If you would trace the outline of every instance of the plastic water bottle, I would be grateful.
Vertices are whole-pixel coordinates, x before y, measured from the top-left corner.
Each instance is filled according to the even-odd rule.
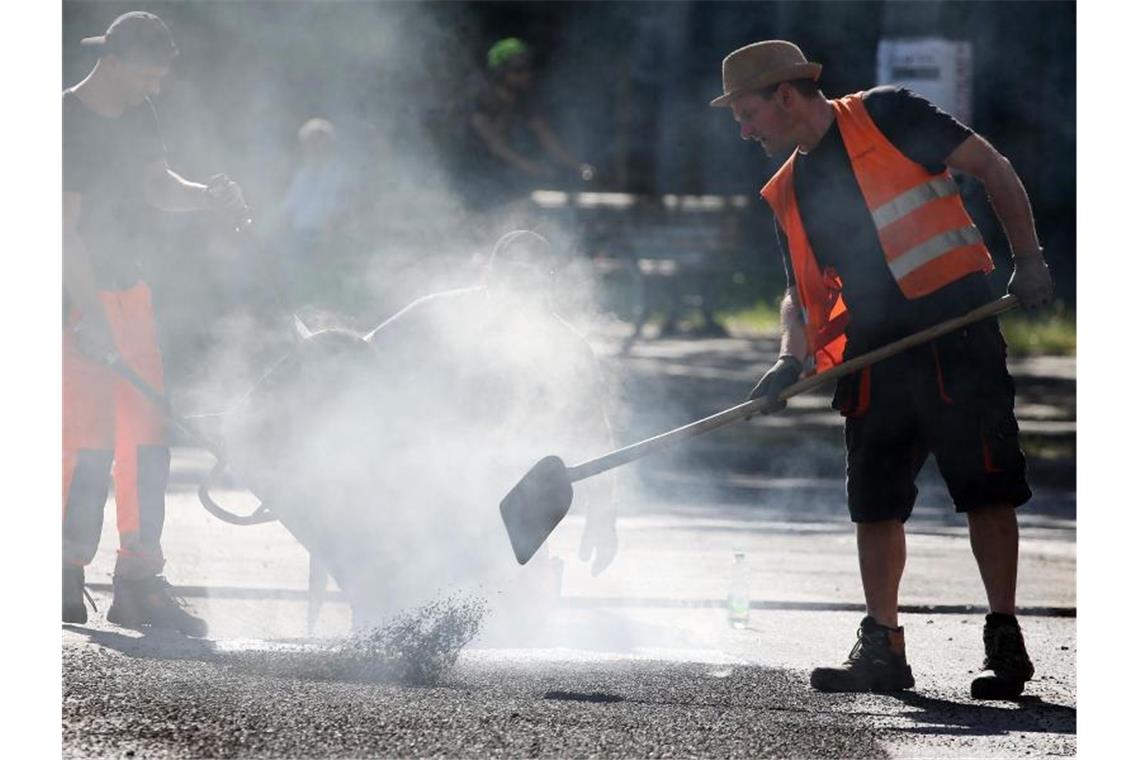
[[[729,588],[727,598],[728,619],[730,624],[733,628],[744,628],[748,626],[750,605],[749,590],[749,569],[744,552],[735,552],[731,568]]]

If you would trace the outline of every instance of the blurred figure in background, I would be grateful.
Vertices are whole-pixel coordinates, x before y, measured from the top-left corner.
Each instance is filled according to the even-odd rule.
[[[555,598],[560,562],[541,554],[523,569],[516,564],[496,505],[541,454],[551,450],[575,462],[613,449],[605,408],[606,394],[601,369],[587,341],[553,310],[551,295],[563,259],[536,233],[516,231],[502,239],[492,252],[485,282],[475,287],[439,292],[416,300],[362,338],[348,331],[322,330],[300,342],[296,354],[269,373],[230,419],[226,442],[235,469],[255,475],[250,489],[271,504],[285,527],[327,568],[351,602],[355,626],[372,625],[397,611],[420,605],[444,589],[460,587],[485,595],[492,586],[519,592],[525,604],[540,605]],[[576,509],[585,508],[585,528],[579,554],[600,574],[616,557],[617,540],[612,478],[598,477],[577,488]]]
[[[398,390],[399,414],[388,416],[389,433],[402,443],[400,453],[392,458],[393,472],[417,475],[415,515],[421,519],[437,510],[463,557],[449,554],[435,571],[442,578],[465,562],[464,580],[507,571],[543,588],[542,571],[561,564],[542,551],[534,568],[516,568],[495,506],[520,474],[548,449],[576,462],[613,449],[613,439],[605,410],[607,395],[600,365],[587,340],[554,310],[557,279],[569,260],[538,233],[517,229],[503,236],[492,248],[482,285],[421,297],[382,324],[367,337]],[[606,569],[616,557],[617,541],[613,476],[582,484],[578,489],[586,519],[579,546],[581,561],[591,561],[594,575]],[[441,478],[433,469],[442,449],[464,453],[449,457],[446,477]],[[438,431],[447,431],[448,444],[441,445]],[[395,498],[407,501],[406,488]],[[410,502],[395,511],[409,510]]]
[[[526,211],[530,193],[538,188],[573,186],[593,180],[596,174],[594,167],[575,158],[560,140],[541,109],[532,48],[522,40],[512,37],[497,41],[486,53],[486,82],[475,94],[468,119],[467,155],[460,179],[469,208],[475,212],[487,212],[510,218],[498,227],[499,231],[528,222]]]
[[[150,625],[177,629],[188,635],[206,635],[206,622],[184,610],[162,575],[164,560],[161,545],[170,455],[162,411],[107,366],[119,359],[156,390],[163,392],[163,373],[148,285],[142,279],[141,261],[161,250],[161,243],[147,239],[147,220],[155,208],[170,211],[216,210],[238,220],[246,209],[239,186],[221,174],[205,184],[188,181],[169,168],[151,96],[156,95],[178,51],[166,23],[153,14],[135,11],[118,16],[103,36],[84,38],[82,44],[98,51],[99,59],[85,79],[63,92],[63,268],[64,290],[63,378],[63,621],[86,623],[84,568],[95,558],[113,469],[120,544],[113,579],[114,598],[106,619],[122,626]]]
[[[328,306],[335,306],[336,285],[343,273],[337,262],[343,263],[345,239],[344,232],[352,206],[352,192],[350,171],[339,150],[337,131],[331,122],[323,118],[310,118],[300,128],[297,135],[302,158],[293,175],[281,207],[282,225],[280,262],[285,269],[284,278],[295,306],[315,300],[332,299]]]

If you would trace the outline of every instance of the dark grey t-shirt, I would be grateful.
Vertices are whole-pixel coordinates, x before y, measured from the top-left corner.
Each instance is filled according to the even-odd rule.
[[[140,262],[152,245],[149,223],[155,211],[145,203],[143,191],[144,170],[147,165],[164,157],[165,151],[153,105],[148,101],[127,109],[117,118],[108,118],[93,112],[71,90],[63,92],[63,190],[83,195],[78,231],[90,255],[97,286],[101,289],[125,289],[140,279]]]
[[[854,356],[981,305],[991,298],[988,281],[982,273],[970,274],[925,297],[913,300],[906,299],[887,266],[877,231],[857,183],[836,122],[811,152],[796,157],[794,185],[805,231],[821,267],[833,266],[843,283],[843,297],[851,315],[846,356]],[[864,103],[871,118],[887,139],[909,158],[935,174],[945,170],[945,159],[973,132],[929,101],[904,88],[881,86],[865,92]],[[790,288],[795,283],[787,251],[787,242],[777,222],[777,230]]]

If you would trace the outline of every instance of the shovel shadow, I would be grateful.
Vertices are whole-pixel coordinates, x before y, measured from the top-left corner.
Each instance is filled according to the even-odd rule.
[[[999,736],[1013,732],[1044,733],[1076,735],[1076,708],[1047,702],[1035,696],[1024,696],[1017,699],[998,703],[1009,707],[1000,707],[975,701],[961,702],[934,698],[910,692],[903,692],[895,695],[898,700],[916,709],[900,714],[918,725],[897,729],[904,732],[918,734],[975,736]]]

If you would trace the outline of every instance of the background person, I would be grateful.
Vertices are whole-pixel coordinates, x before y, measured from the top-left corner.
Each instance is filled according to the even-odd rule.
[[[557,184],[560,176],[576,183],[592,180],[597,172],[593,167],[576,159],[562,142],[541,109],[532,48],[519,38],[510,37],[497,41],[488,51],[486,57],[486,86],[477,89],[468,119],[469,139],[463,179],[468,205],[475,211],[493,210],[520,213],[531,192],[547,183]]]
[[[352,207],[349,169],[339,152],[336,128],[328,119],[316,117],[307,120],[297,132],[302,159],[293,174],[281,206],[283,245],[280,260],[286,268],[285,273],[291,295],[298,305],[328,295],[343,272],[336,264],[344,258],[344,229]]]

